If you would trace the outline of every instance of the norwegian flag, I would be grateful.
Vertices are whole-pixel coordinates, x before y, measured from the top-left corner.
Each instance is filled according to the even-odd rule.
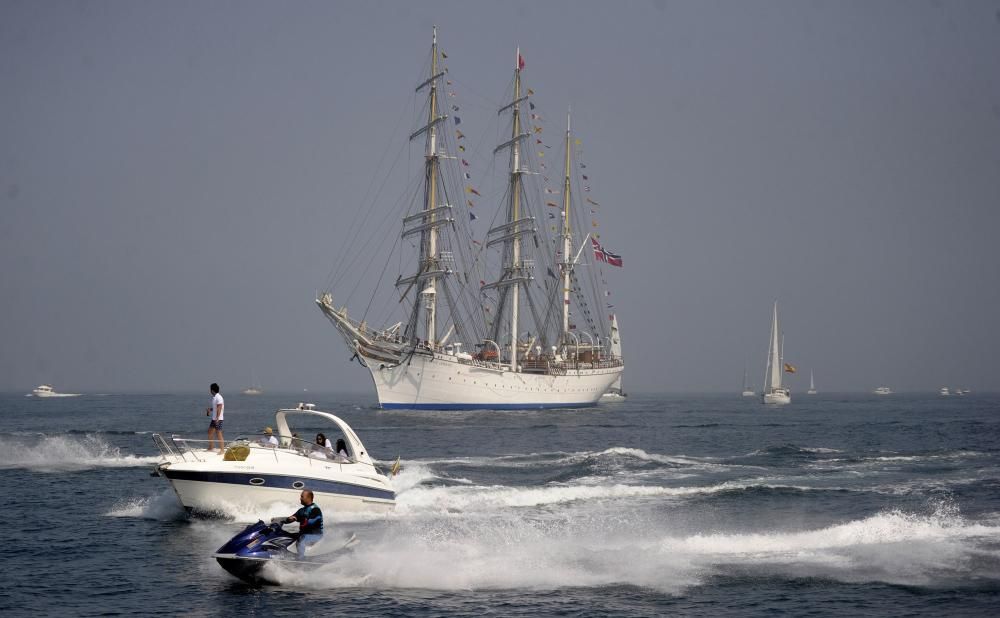
[[[603,248],[597,240],[592,237],[591,239],[596,261],[604,262],[612,266],[619,267],[623,267],[623,260],[621,255],[615,254]]]
[[[607,257],[605,252],[598,241],[594,238],[591,238],[593,248],[596,261],[607,262]]]

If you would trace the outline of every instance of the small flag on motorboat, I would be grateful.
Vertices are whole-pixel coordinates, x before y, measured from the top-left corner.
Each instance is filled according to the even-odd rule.
[[[400,472],[401,468],[401,461],[398,455],[397,458],[393,464],[391,468],[391,474],[394,478]]]

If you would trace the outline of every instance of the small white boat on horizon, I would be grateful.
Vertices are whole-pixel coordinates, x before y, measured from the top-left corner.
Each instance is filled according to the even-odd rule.
[[[746,364],[744,370],[743,388],[742,393],[742,397],[752,397],[756,395],[755,391],[753,387],[749,385],[748,380],[748,376]]]
[[[949,387],[945,386],[940,388],[939,393],[942,396],[950,396],[951,394]],[[960,390],[956,390],[956,394],[960,394]]]
[[[51,385],[43,384],[35,388],[28,396],[43,397],[43,398],[50,397],[76,397],[81,395],[77,393],[60,393],[55,391]]]
[[[618,358],[622,358],[622,348],[619,328],[616,314],[611,314],[610,339],[611,337],[610,349],[612,356]],[[627,397],[622,386],[622,372],[601,397],[601,401],[608,402],[624,401]]]
[[[889,395],[894,393],[889,387],[885,386],[881,386],[876,388],[873,392],[876,395]]]
[[[226,444],[224,449],[212,451],[205,449],[207,441],[153,434],[153,439],[163,458],[155,470],[169,481],[184,508],[190,512],[211,515],[232,513],[234,509],[247,509],[258,512],[275,503],[286,505],[298,503],[300,492],[304,489],[313,490],[316,502],[331,511],[388,511],[395,506],[395,495],[390,478],[378,470],[364,445],[348,424],[333,414],[316,410],[314,404],[300,404],[295,408],[277,410],[275,417],[275,444],[270,442],[271,435],[241,437]],[[290,416],[302,416],[307,427],[330,426],[329,440],[343,439],[347,457],[341,457],[324,447],[298,438],[287,422]]]
[[[815,387],[814,380],[813,369],[810,372],[810,385],[808,389],[806,394],[813,395],[817,394],[817,391]]]

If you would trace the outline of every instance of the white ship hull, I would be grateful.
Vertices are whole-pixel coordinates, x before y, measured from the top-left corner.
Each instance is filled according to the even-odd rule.
[[[381,408],[390,409],[519,409],[573,407],[583,407],[595,405],[624,369],[621,365],[592,369],[567,369],[565,375],[515,372],[463,362],[458,357],[442,354],[414,354],[409,361],[391,367],[373,358],[365,359],[374,381]]]
[[[791,400],[789,391],[785,389],[777,389],[771,392],[764,393],[763,398],[763,404],[769,404],[780,405],[789,404]]]

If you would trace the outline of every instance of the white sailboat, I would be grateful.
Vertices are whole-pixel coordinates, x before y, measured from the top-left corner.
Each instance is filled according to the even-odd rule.
[[[611,319],[610,352],[612,358],[622,358],[622,351],[619,327],[616,314],[611,314]],[[623,371],[602,396],[602,401],[607,401],[624,400],[627,396],[622,387]]]
[[[417,409],[509,409],[593,406],[623,374],[623,359],[604,343],[609,340],[609,323],[595,318],[601,312],[593,272],[598,250],[591,259],[586,235],[575,253],[570,180],[572,146],[568,117],[565,138],[565,174],[562,188],[561,229],[556,233],[535,221],[547,219],[538,182],[528,183],[542,163],[527,144],[540,130],[532,127],[522,106],[532,105],[533,90],[522,87],[523,60],[517,51],[511,101],[498,110],[498,117],[510,117],[510,137],[492,151],[510,158],[499,221],[481,241],[472,240],[471,213],[460,200],[456,206],[449,200],[479,193],[467,185],[466,161],[455,155],[463,148],[456,116],[454,137],[445,111],[457,108],[444,95],[447,71],[441,64],[436,28],[432,39],[429,76],[415,90],[427,93],[426,123],[409,136],[424,139],[424,156],[412,200],[399,202],[419,209],[402,215],[402,246],[414,246],[417,259],[397,259],[404,269],[394,284],[399,296],[385,304],[396,312],[380,330],[367,327],[367,308],[360,320],[350,318],[346,305],[336,308],[331,290],[318,296],[316,304],[337,329],[355,358],[370,372],[381,407]],[[489,283],[486,264],[499,265],[499,276]],[[608,254],[603,261],[617,260],[621,257]],[[571,306],[577,311],[571,321]]]
[[[743,384],[742,397],[752,397],[756,395],[755,391],[753,387],[749,385],[748,380],[748,374],[746,365],[745,364],[744,373]]]
[[[810,370],[810,385],[807,391],[807,395],[814,395],[818,393],[815,387],[814,381],[813,370]]]
[[[777,312],[777,302],[774,303],[768,358],[765,375],[765,386],[761,400],[765,404],[790,404],[790,389],[782,386],[782,375],[784,367],[783,354],[783,345],[779,345],[779,330]]]

